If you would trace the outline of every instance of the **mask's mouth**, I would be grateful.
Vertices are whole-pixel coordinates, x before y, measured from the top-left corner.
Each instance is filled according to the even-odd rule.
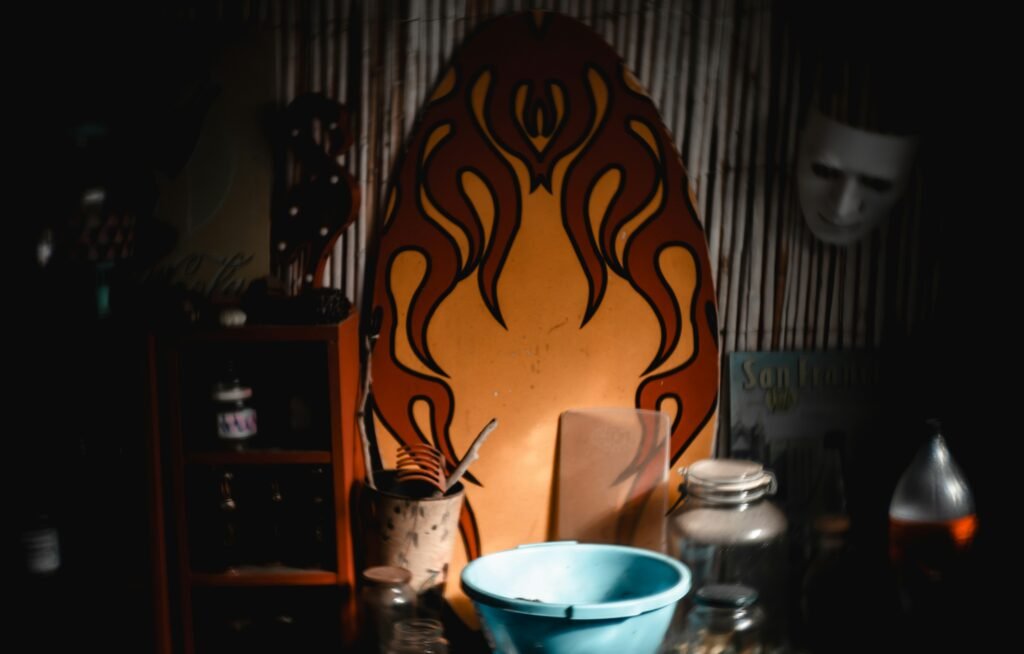
[[[855,229],[860,226],[863,221],[861,220],[847,221],[840,221],[833,217],[828,217],[820,211],[817,211],[817,216],[828,226],[838,231],[849,231]]]

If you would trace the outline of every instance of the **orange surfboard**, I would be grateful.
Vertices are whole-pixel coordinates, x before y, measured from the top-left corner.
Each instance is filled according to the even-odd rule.
[[[468,559],[548,538],[559,413],[572,408],[631,407],[664,411],[671,420],[670,457],[682,463],[711,455],[719,373],[716,310],[706,243],[682,163],[653,103],[611,47],[585,25],[557,13],[529,12],[498,18],[484,25],[462,45],[422,110],[390,185],[373,278],[373,320],[378,336],[372,355],[372,429],[385,466],[392,468],[398,444],[426,442],[439,447],[452,470],[491,417],[501,422],[470,469],[461,528],[463,547],[457,547],[448,576],[447,597],[462,618],[471,621],[471,607],[459,591],[458,576]],[[643,468],[650,458],[640,449],[632,461],[622,461],[624,476],[638,480],[665,472]]]

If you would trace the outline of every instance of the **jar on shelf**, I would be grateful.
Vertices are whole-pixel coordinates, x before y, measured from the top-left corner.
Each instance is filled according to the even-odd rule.
[[[24,559],[24,568],[27,574],[36,577],[55,575],[61,565],[59,534],[56,525],[47,514],[39,512],[34,515],[30,523],[25,526],[21,533],[21,542]]]
[[[362,576],[364,584],[361,593],[361,601],[363,612],[363,630],[366,641],[365,651],[387,654],[396,625],[400,622],[414,617],[416,596],[409,584],[412,578],[412,573],[403,568],[394,566],[376,566],[364,570]]]
[[[764,650],[762,639],[763,612],[757,604],[758,594],[752,587],[736,584],[711,584],[700,588],[695,595],[693,608],[687,617],[681,644],[674,650],[680,654],[761,654]]]
[[[688,566],[693,575],[693,587],[699,591],[704,586],[714,584],[741,584],[755,589],[766,614],[764,632],[768,643],[780,645],[786,641],[788,593],[788,555],[786,545],[787,521],[784,514],[767,498],[776,492],[776,478],[758,462],[732,459],[701,459],[682,471],[681,502],[669,516],[669,536],[671,553]],[[692,604],[692,600],[685,602],[684,611]]]
[[[236,448],[242,448],[243,444],[257,434],[257,418],[255,409],[251,406],[252,388],[244,385],[235,372],[233,365],[229,364],[223,378],[214,386],[212,397],[215,407],[217,426],[217,435],[220,441]]]
[[[448,642],[443,636],[443,626],[438,620],[413,618],[400,621],[395,624],[391,644],[387,654],[448,654]]]

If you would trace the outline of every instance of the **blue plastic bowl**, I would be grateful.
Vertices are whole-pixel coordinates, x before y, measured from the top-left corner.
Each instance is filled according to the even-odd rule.
[[[461,574],[462,588],[473,602],[492,648],[502,654],[522,654],[536,652],[552,654],[654,654],[659,648],[671,621],[676,604],[690,589],[691,573],[684,565],[662,554],[634,547],[568,542],[529,545],[484,556],[469,563]]]

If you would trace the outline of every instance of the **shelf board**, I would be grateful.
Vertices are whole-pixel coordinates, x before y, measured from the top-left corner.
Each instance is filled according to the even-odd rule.
[[[339,576],[332,571],[294,568],[282,566],[245,566],[228,572],[212,573],[192,573],[189,578],[193,586],[213,587],[280,586],[318,586],[337,585]]]
[[[266,343],[271,342],[338,341],[339,323],[312,325],[264,325],[191,330],[183,334],[184,340],[196,342]]]
[[[185,461],[189,464],[218,465],[262,465],[285,464],[330,464],[332,459],[330,451],[316,450],[269,450],[263,450],[194,452],[186,454]]]

